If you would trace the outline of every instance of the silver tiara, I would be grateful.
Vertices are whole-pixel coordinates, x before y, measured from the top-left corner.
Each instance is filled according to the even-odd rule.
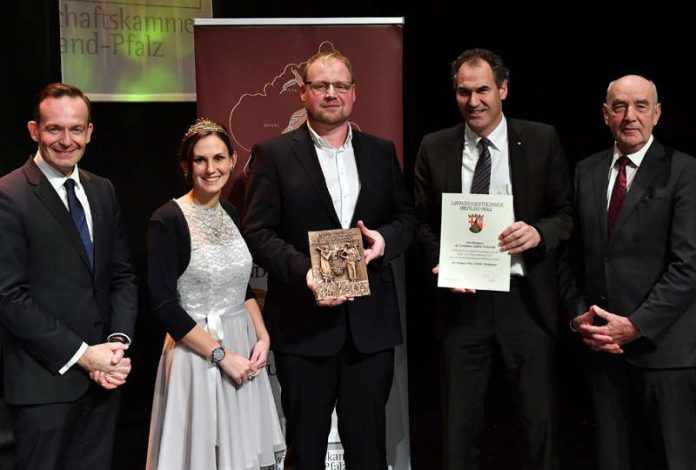
[[[218,132],[223,134],[228,135],[224,127],[219,124],[218,123],[207,118],[198,118],[194,124],[190,126],[185,134],[183,139],[186,140],[195,134],[203,132]]]

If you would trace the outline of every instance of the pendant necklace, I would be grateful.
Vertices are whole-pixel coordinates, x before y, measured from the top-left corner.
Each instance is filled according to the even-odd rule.
[[[208,214],[205,208],[199,208],[201,212],[201,222],[209,229],[212,234],[212,237],[217,240],[221,237],[223,229],[224,222],[223,215],[223,209],[219,203],[216,210],[218,223],[214,225],[209,224],[206,220]]]

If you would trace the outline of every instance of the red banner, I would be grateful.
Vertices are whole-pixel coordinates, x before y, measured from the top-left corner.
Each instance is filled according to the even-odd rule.
[[[270,21],[274,23],[285,21],[297,24],[250,24],[253,20],[196,20],[194,34],[198,115],[208,117],[226,125],[231,132],[239,159],[225,196],[239,204],[243,196],[243,180],[240,176],[254,143],[295,128],[304,122],[304,111],[299,97],[300,83],[306,59],[321,50],[337,49],[352,60],[357,100],[351,119],[352,124],[361,130],[393,141],[402,162],[403,119],[402,96],[402,24],[373,24],[377,19],[358,18],[353,20],[364,24],[305,24],[319,20],[290,19]],[[350,18],[322,22],[351,22]]]

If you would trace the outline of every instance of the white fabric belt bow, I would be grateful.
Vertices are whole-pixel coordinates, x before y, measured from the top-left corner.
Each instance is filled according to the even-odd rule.
[[[210,313],[205,317],[207,322],[205,328],[211,335],[215,339],[218,341],[222,340],[224,336],[222,325],[221,316],[229,309],[224,308],[216,310]]]

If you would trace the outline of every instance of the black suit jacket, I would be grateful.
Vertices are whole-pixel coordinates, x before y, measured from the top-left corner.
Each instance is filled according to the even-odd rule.
[[[394,347],[402,341],[393,272],[390,261],[402,254],[414,237],[417,217],[399,168],[393,143],[355,130],[352,142],[361,186],[351,226],[362,220],[368,228],[379,231],[387,243],[384,258],[371,262],[368,267],[371,294],[335,308],[318,307],[312,293],[306,286],[306,275],[311,265],[308,253],[308,231],[335,229],[341,228],[306,124],[294,131],[257,144],[253,150],[246,196],[246,212],[243,223],[245,238],[256,263],[268,271],[268,288],[264,314],[274,350],[310,356],[326,356],[336,354],[344,346],[348,327],[358,350],[369,353]]]
[[[596,304],[615,314],[628,316],[645,336],[624,347],[626,361],[640,367],[655,368],[696,367],[696,160],[691,156],[666,148],[654,139],[639,168],[622,204],[611,238],[607,238],[607,196],[608,178],[613,148],[597,153],[578,163],[575,178],[575,203],[578,226],[578,251],[585,269],[578,276],[579,292],[574,286],[565,296],[572,314],[583,314],[591,304]]]
[[[41,404],[71,401],[82,395],[89,385],[89,376],[76,364],[63,375],[57,373],[76,352],[83,341],[90,345],[102,343],[111,332],[124,332],[132,338],[137,306],[137,291],[124,229],[113,188],[109,181],[80,169],[80,178],[89,201],[93,223],[94,271],[90,270],[85,250],[69,213],[56,192],[30,156],[25,165],[0,179],[0,231],[2,238],[0,245],[0,323],[2,331],[5,393],[8,402],[14,404]]]
[[[543,241],[539,246],[524,253],[523,257],[530,286],[544,325],[554,334],[557,330],[558,320],[557,253],[560,242],[568,238],[572,229],[572,214],[571,189],[565,155],[556,131],[549,125],[521,120],[507,119],[508,147],[515,219],[536,227]],[[418,232],[429,269],[439,263],[442,193],[462,193],[461,174],[465,127],[464,123],[426,135],[422,141],[416,161],[415,176],[415,195],[416,205],[422,216],[422,222]],[[462,296],[451,292],[447,289],[438,289],[445,328],[449,322],[448,317],[457,317],[460,313]]]

